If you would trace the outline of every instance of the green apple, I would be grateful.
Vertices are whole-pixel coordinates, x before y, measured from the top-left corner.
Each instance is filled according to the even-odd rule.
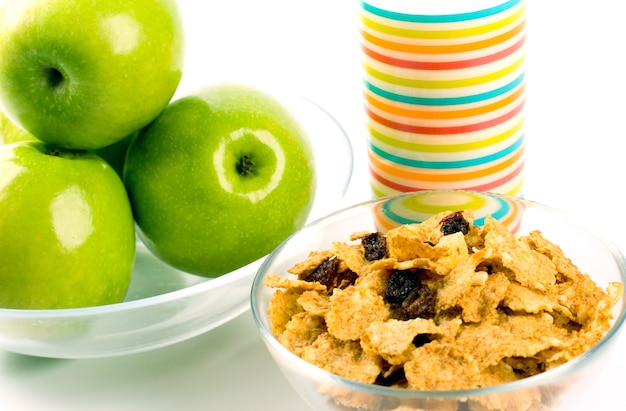
[[[184,271],[208,277],[217,277],[262,257],[305,223],[313,203],[316,186],[313,153],[308,137],[290,111],[272,96],[261,90],[244,85],[227,83],[206,87],[174,101],[146,128],[132,141],[127,153],[124,176],[140,238],[153,253],[167,263]]]
[[[134,262],[136,241],[131,207],[123,184],[116,172],[103,160],[95,154],[58,149],[41,142],[21,142],[0,146],[0,307],[26,309],[63,308],[91,306],[115,303],[123,299],[129,286]]]
[[[8,118],[3,111],[0,110],[0,145],[8,144],[21,141],[32,141],[36,140],[32,135],[19,127]]]
[[[120,140],[108,146],[97,149],[91,150],[93,153],[98,155],[108,162],[118,174],[122,178],[123,166],[125,159],[126,151],[130,142],[138,133],[138,130]],[[31,134],[20,128],[13,122],[0,110],[0,145],[23,141],[40,141]]]
[[[109,163],[122,179],[123,175],[123,169],[127,150],[129,145],[133,138],[137,135],[139,131],[133,133],[123,138],[123,139],[108,146],[93,150],[91,151],[99,156]]]
[[[175,0],[7,0],[0,11],[0,99],[7,116],[38,139],[56,146],[73,149],[93,149],[109,146],[143,127],[156,117],[172,98],[181,80],[184,56],[184,38],[181,15]]]

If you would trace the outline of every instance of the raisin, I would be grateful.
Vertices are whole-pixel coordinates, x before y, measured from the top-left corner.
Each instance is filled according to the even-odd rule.
[[[403,319],[408,320],[408,319],[421,318],[429,319],[434,318],[436,311],[435,307],[436,305],[436,293],[427,285],[423,283],[419,283],[410,293],[402,303],[402,309]]]
[[[417,273],[409,270],[396,270],[389,275],[384,291],[384,300],[389,303],[394,304],[401,304],[408,296],[414,288],[418,285],[419,277]]]
[[[428,276],[428,270],[396,270],[390,274],[385,287],[383,297],[386,302],[390,304],[396,318],[407,320],[417,318],[423,318],[430,319],[435,317],[436,311],[436,291],[434,291],[422,280]]]
[[[376,233],[372,233],[363,238],[361,241],[365,251],[364,253],[365,259],[369,261],[373,261],[382,259],[386,256],[387,252],[386,245],[386,240],[385,236],[377,232]]]
[[[418,334],[413,340],[413,342],[414,346],[418,348],[426,344],[431,342],[431,337],[427,334]]]
[[[358,277],[358,274],[351,270],[346,270],[339,273],[336,278],[335,287],[338,288],[345,288],[348,286],[353,285]]]
[[[323,262],[312,272],[305,277],[300,279],[309,282],[318,282],[326,287],[328,293],[331,294],[333,289],[338,287],[340,288],[344,288],[355,283],[356,279],[358,278],[358,274],[350,270],[346,270],[339,272],[339,259],[332,257]]]
[[[375,384],[378,385],[390,387],[392,386],[396,387],[401,386],[407,386],[407,381],[404,369],[403,367],[399,367],[389,374],[385,375],[388,373],[382,373],[378,375]]]
[[[302,278],[306,281],[311,282],[318,282],[326,287],[329,291],[334,288],[335,283],[339,265],[339,259],[332,257],[323,262],[311,273],[305,278]]]
[[[456,212],[444,217],[441,221],[441,232],[445,235],[453,234],[457,232],[461,232],[465,235],[469,232],[470,226],[469,222],[464,218],[462,212]]]

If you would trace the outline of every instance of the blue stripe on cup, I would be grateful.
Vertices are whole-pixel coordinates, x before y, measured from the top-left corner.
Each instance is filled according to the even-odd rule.
[[[467,21],[491,16],[500,13],[518,5],[522,0],[509,0],[497,6],[471,12],[452,14],[440,14],[436,15],[416,14],[411,14],[396,12],[379,8],[371,5],[361,0],[361,5],[362,9],[368,12],[384,18],[412,23],[449,23]]]

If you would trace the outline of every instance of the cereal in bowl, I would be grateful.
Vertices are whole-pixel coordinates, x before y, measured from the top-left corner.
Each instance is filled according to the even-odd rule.
[[[289,279],[268,273],[265,279],[266,286],[275,288],[268,310],[273,332],[282,345],[308,362],[340,376],[364,383],[416,390],[458,390],[485,387],[514,381],[549,370],[578,356],[596,344],[609,329],[613,308],[623,291],[623,283],[613,282],[603,290],[586,274],[582,273],[562,251],[537,231],[517,237],[495,219],[487,217],[483,226],[474,225],[472,211],[438,213],[421,224],[402,225],[385,233],[354,233],[347,242],[336,242],[327,250],[311,252],[308,257],[291,268]],[[517,401],[514,410],[530,410],[534,402],[540,401],[540,392]],[[368,408],[353,398],[342,398],[342,405]],[[471,409],[499,409],[503,404],[485,403]]]

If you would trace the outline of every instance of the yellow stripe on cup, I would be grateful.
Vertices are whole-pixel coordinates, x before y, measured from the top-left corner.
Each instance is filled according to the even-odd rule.
[[[382,158],[372,151],[368,150],[369,164],[388,178],[403,179],[402,180],[436,183],[455,183],[467,180],[474,180],[495,175],[512,167],[517,167],[523,159],[524,148],[522,146],[508,156],[492,163],[478,166],[468,170],[458,171],[460,169],[446,170],[417,169],[410,167],[396,164]]]
[[[363,63],[364,72],[368,75],[383,82],[403,87],[425,89],[449,89],[467,87],[480,85],[494,81],[511,74],[524,67],[525,57],[525,52],[511,64],[502,69],[489,73],[477,76],[464,78],[440,80],[432,80],[416,78],[408,78],[396,76],[379,71]]]
[[[393,176],[378,169],[373,162],[369,164],[370,172],[371,177],[376,180],[379,186],[383,185],[398,191],[403,192],[419,190],[444,189],[464,189],[480,191],[495,191],[507,186],[507,191],[519,186],[519,183],[522,178],[524,165],[523,154],[521,158],[512,163],[507,167],[487,175],[474,178],[466,178],[462,175],[456,175],[457,180],[449,180],[429,181]]]
[[[371,139],[378,141],[386,145],[410,152],[435,153],[454,153],[471,151],[501,143],[510,139],[521,133],[523,130],[525,118],[522,115],[512,126],[504,131],[492,136],[486,135],[484,131],[475,134],[474,139],[463,136],[456,136],[455,140],[464,141],[460,143],[445,144],[440,136],[428,138],[423,136],[410,136],[405,140],[400,139],[386,135],[373,128],[371,124],[366,125]],[[423,143],[429,139],[432,143]],[[422,141],[419,144],[416,140]]]
[[[408,58],[401,59],[396,56],[392,57],[374,48],[369,48],[366,43],[362,45],[361,64],[373,70],[400,78],[416,78],[443,81],[470,78],[504,69],[525,56],[524,46],[525,42],[525,36],[513,38],[513,42],[503,43],[480,53],[475,52],[470,55],[413,55]]]
[[[385,39],[378,36],[378,34],[370,33],[363,29],[360,30],[363,40],[387,50],[411,54],[446,54],[465,53],[496,46],[524,32],[525,28],[525,20],[522,20],[509,30],[493,37],[479,40],[472,39],[470,42],[465,42],[458,44],[410,44],[393,40]]]
[[[433,191],[425,190],[377,203],[374,209],[375,223],[378,231],[385,232],[402,224],[419,223],[438,213],[445,211],[460,211],[470,209],[474,209],[474,224],[478,226],[484,225],[485,219],[490,216],[505,224],[511,232],[516,233],[522,221],[525,207],[523,202],[504,198],[491,193],[484,193],[462,192],[453,190],[447,191]]]
[[[470,27],[454,29],[441,29],[437,30],[436,28],[441,26],[431,24],[432,29],[409,29],[377,22],[367,17],[363,14],[360,14],[360,19],[364,27],[377,32],[399,37],[414,39],[457,39],[483,35],[497,31],[525,17],[526,5],[524,4],[516,12],[503,18],[500,20],[488,23],[481,26]]]
[[[404,117],[408,119],[441,120],[464,119],[470,117],[476,117],[495,112],[513,103],[524,95],[526,85],[522,83],[519,88],[495,101],[488,101],[487,104],[472,106],[468,108],[459,108],[455,106],[451,109],[446,106],[421,106],[398,103],[383,98],[373,93],[369,89],[364,89],[364,95],[366,103],[373,108],[389,114],[394,117]]]
[[[465,29],[471,27],[485,26],[492,23],[502,20],[514,14],[519,14],[519,10],[523,7],[523,1],[516,2],[518,3],[494,13],[479,15],[466,15],[463,17],[448,19],[444,21],[434,21],[427,17],[424,19],[400,19],[377,13],[365,7],[359,8],[359,16],[362,16],[373,22],[398,29],[419,30],[433,30],[433,26],[438,30],[450,30]],[[442,15],[431,15],[435,18]]]

